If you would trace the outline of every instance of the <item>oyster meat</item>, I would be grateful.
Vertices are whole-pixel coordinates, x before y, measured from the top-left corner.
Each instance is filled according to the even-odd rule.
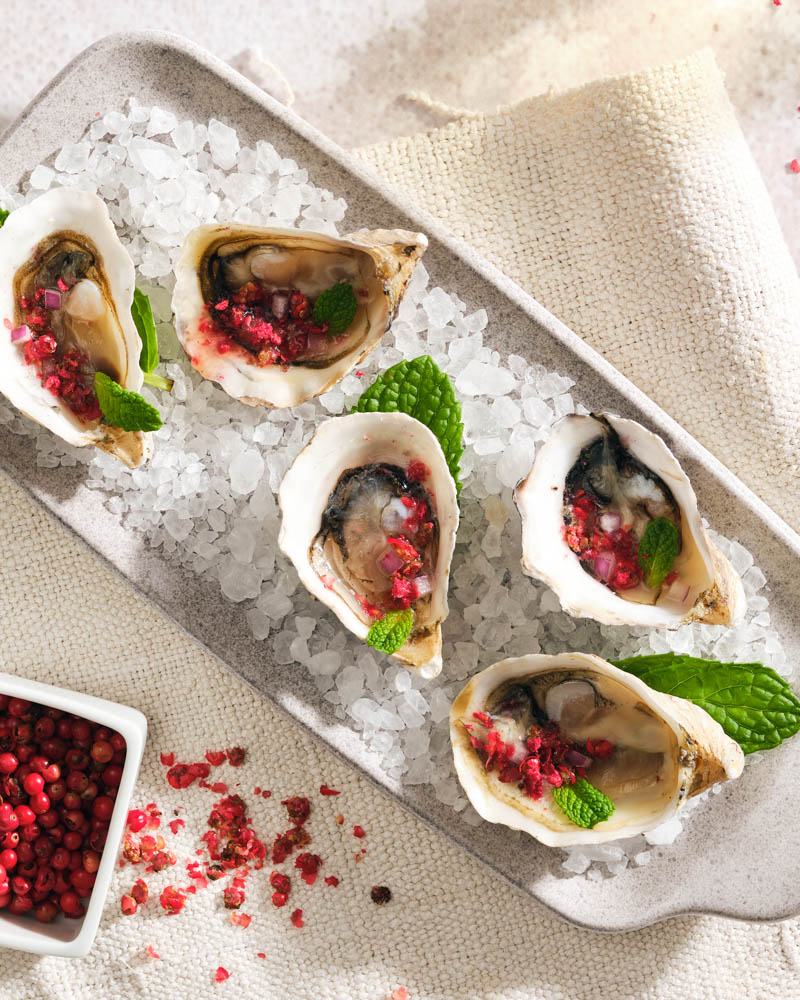
[[[603,414],[567,416],[557,424],[537,454],[529,475],[516,487],[514,498],[522,519],[523,572],[545,582],[555,591],[565,611],[579,617],[592,617],[603,623],[672,628],[691,621],[723,625],[736,624],[744,614],[745,600],[741,581],[725,557],[711,543],[698,512],[696,497],[687,476],[662,440],[634,421]],[[640,557],[640,546],[650,523],[673,525],[677,554],[662,580],[650,578]]]
[[[414,614],[413,628],[405,644],[394,654],[398,660],[432,677],[441,671],[441,622],[446,618],[448,578],[458,521],[458,509],[455,486],[437,437],[424,425],[406,414],[375,412],[336,417],[324,422],[287,472],[279,492],[282,521],[278,545],[294,564],[306,588],[332,609],[347,628],[364,640],[372,624],[387,612],[411,607]]]
[[[458,777],[473,806],[485,820],[525,831],[550,847],[601,842],[646,832],[667,821],[691,798],[718,782],[738,778],[745,762],[742,750],[705,711],[685,700],[653,691],[640,680],[594,655],[568,653],[552,656],[535,654],[501,661],[472,677],[451,707],[450,734]],[[559,808],[552,791],[584,777],[612,801],[614,812],[591,828],[578,826]]]
[[[428,240],[421,234],[397,230],[363,231],[341,239],[299,230],[208,224],[193,229],[186,239],[177,266],[173,305],[178,336],[196,370],[246,404],[289,408],[324,392],[367,356],[386,331]],[[354,309],[337,325],[314,320],[316,300],[325,292],[343,285],[349,286]]]
[[[0,232],[0,314],[9,333],[0,339],[0,390],[21,411],[73,445],[93,445],[112,454],[133,468],[146,460],[152,451],[149,433],[129,432],[104,422],[94,389],[94,373],[100,370],[128,391],[140,392],[144,379],[138,363],[142,345],[131,314],[135,277],[133,262],[120,242],[103,201],[95,195],[71,188],[55,188],[10,214]]]

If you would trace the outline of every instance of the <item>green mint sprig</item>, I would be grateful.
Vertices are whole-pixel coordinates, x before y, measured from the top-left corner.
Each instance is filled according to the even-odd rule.
[[[125,389],[104,373],[97,371],[94,378],[94,386],[100,407],[107,422],[126,431],[157,431],[162,425],[162,420],[158,410],[137,393]]]
[[[738,742],[745,754],[776,747],[800,730],[800,701],[786,681],[770,668],[758,663],[723,663],[669,652],[650,656],[635,657],[613,662],[618,667],[635,675],[655,690],[689,700],[703,709],[720,725],[728,736]]]
[[[638,562],[646,574],[645,580],[648,586],[654,589],[660,586],[669,573],[680,550],[680,532],[678,527],[666,517],[658,517],[649,522],[638,547]]]
[[[173,385],[173,380],[152,374],[159,361],[159,352],[156,328],[149,297],[137,287],[134,291],[131,313],[142,342],[139,363],[141,369],[144,373],[144,382],[158,388],[170,391]]]
[[[414,612],[410,608],[397,611],[391,611],[373,623],[368,632],[366,639],[368,645],[389,655],[396,653],[405,643],[412,629],[414,617]]]
[[[9,215],[11,211],[4,209],[0,209],[0,227],[1,229]]]
[[[358,304],[352,286],[343,281],[322,292],[316,300],[313,309],[313,320],[318,325],[327,324],[329,337],[335,337],[345,332],[352,323],[357,312]]]
[[[566,784],[553,789],[553,796],[556,803],[571,822],[580,827],[591,829],[600,822],[607,820],[615,812],[615,806],[607,796],[584,778],[570,785]]]
[[[424,355],[411,360],[399,362],[378,377],[359,399],[352,412],[404,412],[425,424],[438,438],[459,493],[460,458],[463,453],[463,427],[460,404],[457,400],[449,377],[441,371],[430,356]]]

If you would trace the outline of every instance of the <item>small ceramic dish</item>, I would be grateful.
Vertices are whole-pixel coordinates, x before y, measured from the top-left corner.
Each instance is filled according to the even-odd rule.
[[[126,740],[126,754],[122,775],[96,880],[83,917],[75,920],[60,917],[50,924],[39,923],[29,915],[16,916],[0,909],[0,946],[39,954],[69,957],[82,957],[88,954],[96,934],[109,888],[133,790],[145,745],[147,722],[145,716],[138,710],[78,692],[40,683],[0,672],[0,693],[24,699],[75,714],[120,733]]]

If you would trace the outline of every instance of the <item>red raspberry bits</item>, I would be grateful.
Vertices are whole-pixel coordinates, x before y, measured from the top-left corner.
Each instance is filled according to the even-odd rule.
[[[390,1000],[408,1000],[409,996],[408,991],[405,987],[400,987],[392,993]]]
[[[796,158],[791,161],[790,166],[791,171],[796,174],[800,174],[800,161]]]
[[[177,834],[179,829],[185,826],[185,820],[178,818],[170,821],[168,825],[173,835]]]
[[[217,983],[223,982],[230,977],[230,974],[224,967],[220,966],[216,970],[214,978]]]
[[[160,954],[159,956],[152,945],[148,945],[147,949],[147,953],[154,959],[160,959]]]
[[[257,957],[258,957],[261,959],[266,959],[266,954],[264,953],[257,953]]]
[[[290,919],[293,925],[297,928],[301,928],[304,926],[303,917],[303,910],[299,908],[292,912]]]
[[[288,896],[286,894],[278,892],[274,892],[272,896],[272,902],[275,907],[278,908],[285,906],[288,900]]]
[[[353,833],[354,837],[360,839],[366,836],[366,832],[362,826],[358,825],[354,825],[353,829]]]
[[[230,765],[234,767],[239,767],[245,762],[245,750],[240,747],[234,747],[232,748],[227,748],[226,752]]]
[[[130,895],[125,894],[121,898],[121,912],[125,915],[131,915],[135,914],[138,908],[138,905],[135,899]]]
[[[320,794],[324,796],[336,796],[342,793],[324,784],[320,786]]]
[[[160,760],[163,765],[169,767],[173,765],[175,756],[173,752],[166,753],[161,751],[160,756]]]
[[[245,929],[250,925],[252,918],[250,915],[243,913],[233,912],[230,919],[232,924],[240,926]]]
[[[206,760],[211,764],[215,766],[219,766],[225,762],[226,758],[225,751],[218,751],[208,750],[205,754]]]
[[[327,885],[332,887],[336,887],[340,884],[340,880],[335,876],[327,876],[324,880]]]

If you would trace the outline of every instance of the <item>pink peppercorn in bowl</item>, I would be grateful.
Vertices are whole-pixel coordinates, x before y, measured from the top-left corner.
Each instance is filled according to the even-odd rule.
[[[0,673],[1,729],[14,715],[11,708],[24,714],[26,703],[53,711],[56,731],[50,735],[50,742],[59,740],[70,716],[78,717],[71,722],[73,730],[77,725],[84,746],[99,732],[98,740],[83,752],[98,764],[91,767],[97,772],[101,764],[115,772],[107,776],[114,789],[110,797],[103,781],[106,772],[94,773],[75,767],[72,772],[86,776],[86,785],[94,785],[90,810],[85,795],[69,824],[63,805],[69,794],[78,794],[70,785],[66,763],[62,779],[57,772],[49,785],[35,777],[41,772],[46,783],[52,776],[36,756],[35,735],[24,742],[28,751],[15,757],[16,747],[3,747],[0,753],[1,781],[23,771],[15,804],[0,802],[4,830],[0,830],[0,866],[10,859],[12,863],[3,866],[10,888],[0,898],[0,946],[41,954],[77,957],[88,955],[96,934],[114,870],[116,858],[144,748],[147,729],[146,717],[138,710],[92,696]],[[37,850],[54,851],[39,868],[52,872],[57,867],[53,860],[57,847],[47,844],[48,814],[58,816],[57,801],[62,819],[57,828],[74,832],[101,825],[103,845],[87,840],[82,868],[77,873],[74,866],[53,872],[58,879],[74,876],[64,896],[77,897],[76,916],[69,918],[62,913],[33,919],[36,912],[12,913],[7,902],[23,884],[24,868],[5,839],[35,822],[41,825],[40,835],[32,844]],[[32,728],[38,728],[46,750],[48,726],[41,726],[42,718],[51,718],[45,710]],[[116,746],[124,748],[124,760],[108,759],[108,746]],[[20,855],[30,854],[30,841],[23,836],[19,845]],[[71,751],[79,752],[75,746],[63,752],[62,767]],[[77,854],[61,843],[62,853]],[[43,903],[56,908],[49,896]]]

